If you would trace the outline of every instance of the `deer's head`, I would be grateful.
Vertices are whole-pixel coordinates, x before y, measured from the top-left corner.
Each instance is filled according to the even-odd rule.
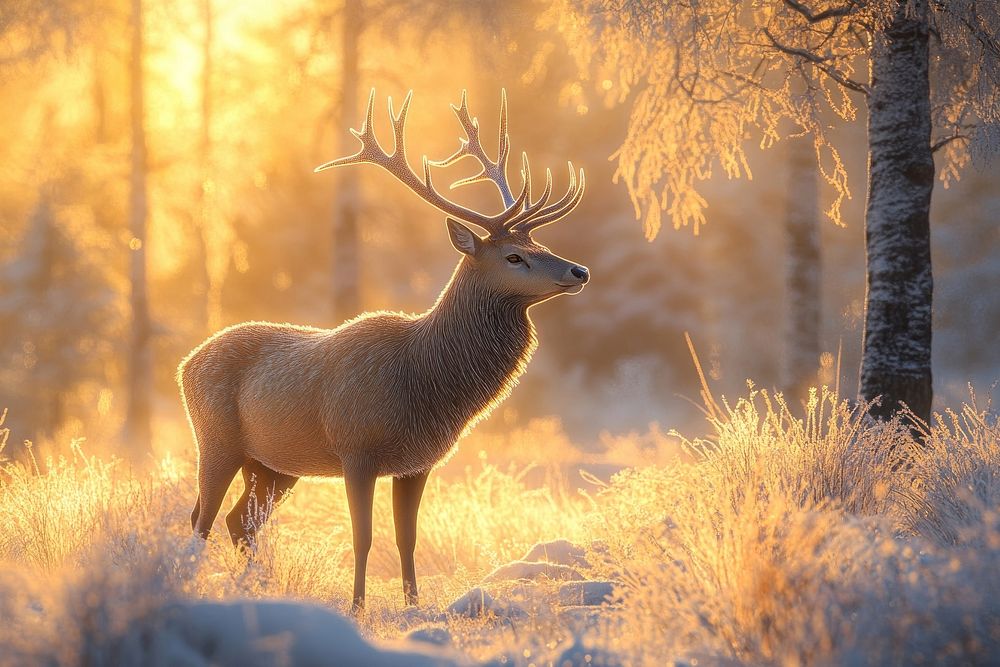
[[[389,97],[389,114],[394,133],[394,147],[391,155],[381,147],[373,133],[374,89],[369,98],[365,123],[361,129],[350,131],[363,143],[358,153],[320,165],[315,171],[361,163],[372,163],[383,167],[411,190],[446,214],[448,230],[454,247],[465,256],[470,269],[499,293],[517,295],[533,304],[563,293],[577,294],[589,279],[589,272],[585,267],[557,256],[531,238],[533,230],[561,219],[578,205],[584,192],[584,174],[580,169],[578,181],[573,165],[569,162],[569,187],[563,198],[551,203],[552,185],[551,171],[546,169],[546,185],[537,200],[532,200],[531,177],[527,156],[522,154],[522,188],[517,198],[513,195],[507,180],[506,169],[510,145],[507,129],[506,92],[502,94],[500,117],[498,160],[490,160],[482,147],[477,119],[470,116],[464,91],[460,106],[453,108],[466,134],[455,153],[439,162],[422,158],[423,176],[418,176],[407,162],[405,144],[405,121],[413,91],[408,92],[397,116]],[[483,167],[478,174],[452,184],[452,188],[480,181],[491,181],[497,188],[505,206],[504,211],[492,216],[471,210],[445,198],[437,192],[432,183],[430,168],[448,166],[466,157],[474,157]],[[487,231],[483,237],[464,223],[472,224]]]

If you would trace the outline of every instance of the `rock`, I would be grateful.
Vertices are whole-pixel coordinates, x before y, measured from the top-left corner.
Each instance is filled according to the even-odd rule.
[[[573,581],[560,586],[558,593],[559,604],[564,606],[569,605],[580,605],[593,606],[609,603],[613,593],[614,583],[609,581]]]

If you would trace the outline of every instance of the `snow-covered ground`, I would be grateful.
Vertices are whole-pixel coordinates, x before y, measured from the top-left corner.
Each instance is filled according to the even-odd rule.
[[[369,560],[367,609],[355,618],[348,614],[353,566],[349,514],[341,485],[306,479],[263,529],[252,560],[236,552],[225,535],[213,533],[207,543],[191,540],[189,519],[193,462],[164,459],[156,470],[137,473],[117,463],[83,455],[0,469],[0,667],[8,665],[517,665],[562,665],[989,664],[1000,651],[1000,602],[996,573],[1000,564],[1000,423],[995,414],[968,407],[940,422],[920,445],[906,429],[869,422],[828,396],[802,421],[776,397],[757,395],[720,409],[712,441],[687,443],[699,462],[624,469],[607,483],[592,477],[589,490],[560,491],[555,484],[526,485],[525,471],[483,463],[455,480],[433,475],[426,488],[417,553],[420,606],[404,607],[387,484],[376,490],[374,542]]]
[[[534,661],[567,667],[622,664],[617,660],[586,645],[586,637],[614,607],[614,582],[587,579],[588,565],[584,549],[563,539],[535,545],[522,559],[499,568],[444,609],[408,607],[395,614],[383,613],[383,622],[399,628],[399,639],[389,641],[366,639],[356,621],[324,605],[293,600],[233,599],[222,601],[181,599],[163,601],[127,624],[105,651],[112,663],[164,667],[177,665],[250,667],[278,665],[310,666],[415,667],[518,664],[524,656],[501,652],[482,662],[467,656],[457,644],[452,628],[463,619],[499,627],[517,625],[534,616],[548,615],[567,628],[569,639],[545,646],[545,654],[534,654]],[[203,553],[190,549],[185,558],[195,569]]]

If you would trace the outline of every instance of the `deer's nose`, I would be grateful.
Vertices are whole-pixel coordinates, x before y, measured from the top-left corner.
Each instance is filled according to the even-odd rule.
[[[583,266],[578,266],[573,267],[570,272],[575,278],[582,280],[585,284],[589,279],[589,272],[587,268]]]

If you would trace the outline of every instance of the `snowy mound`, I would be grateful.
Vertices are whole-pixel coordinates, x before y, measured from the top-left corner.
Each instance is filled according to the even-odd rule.
[[[498,568],[482,580],[486,583],[513,580],[537,580],[544,577],[552,580],[571,581],[581,581],[586,578],[573,568],[562,564],[539,562],[515,561]]]
[[[603,604],[611,601],[613,593],[614,584],[609,581],[576,581],[563,584],[558,590],[559,604],[564,606],[575,605],[594,606]]]
[[[484,578],[483,583],[516,580],[529,580],[534,581],[544,578],[560,581],[582,581],[586,579],[576,568],[587,569],[591,567],[585,556],[585,549],[564,539],[535,544],[522,559],[501,566]]]
[[[412,630],[405,635],[406,640],[416,642],[421,642],[437,646],[445,646],[450,645],[453,641],[452,635],[446,627],[439,625],[425,625]]]
[[[563,565],[571,567],[590,568],[590,564],[585,557],[585,550],[569,541],[564,539],[559,539],[548,542],[540,543],[533,546],[521,560],[528,562],[544,562]]]
[[[368,667],[440,667],[469,664],[461,659],[426,644],[407,644],[391,647],[378,647],[363,639],[350,621],[329,609],[312,604],[249,600],[234,603],[188,602],[171,605],[158,614],[155,631],[146,633],[146,665],[238,665],[248,667],[288,664],[300,667],[330,665],[364,665]]]
[[[518,618],[526,615],[525,611],[513,603],[505,604],[497,601],[488,593],[480,587],[476,587],[467,592],[450,605],[446,610],[449,614],[471,618],[489,615],[504,617]]]

